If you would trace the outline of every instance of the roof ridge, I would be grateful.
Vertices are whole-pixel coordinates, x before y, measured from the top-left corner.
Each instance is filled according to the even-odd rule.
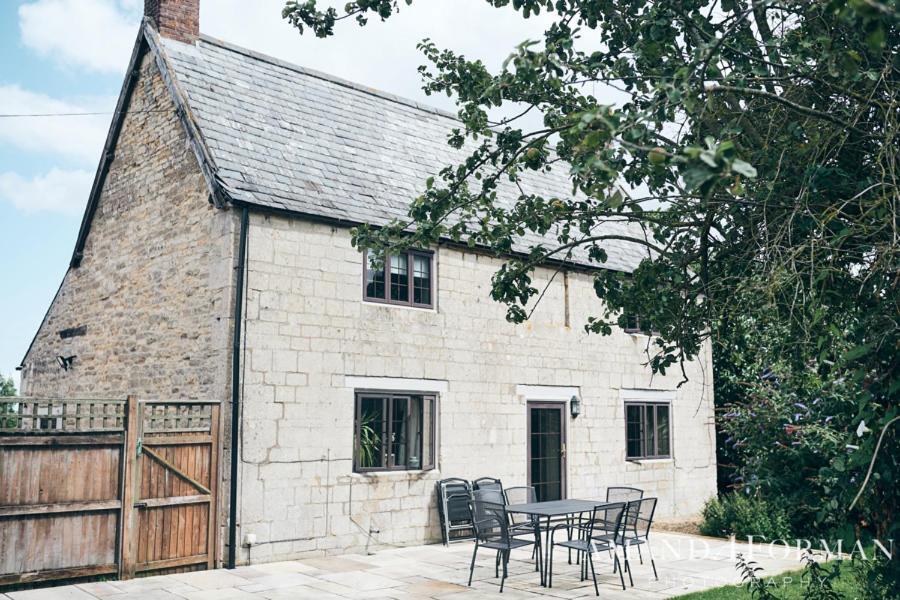
[[[438,115],[459,122],[459,117],[454,113],[407,98],[358,83],[320,71],[306,67],[266,54],[205,34],[200,34],[199,42],[205,43],[258,60],[339,85],[345,87],[423,111]]]

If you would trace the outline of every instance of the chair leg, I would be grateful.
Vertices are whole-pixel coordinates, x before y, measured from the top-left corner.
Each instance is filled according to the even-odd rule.
[[[642,556],[641,546],[639,545],[638,544],[637,548],[639,556],[639,561],[641,565],[643,565]]]
[[[624,566],[624,570],[628,573],[629,577],[630,586],[633,587],[633,579],[627,554],[627,546],[623,544]]]
[[[595,590],[595,594],[599,597],[599,590],[596,575],[592,558],[592,553],[588,551],[587,558],[589,563],[594,585]]]
[[[476,557],[478,548],[478,543],[476,539],[476,541],[470,566],[470,573],[468,582],[468,586],[471,586]]]
[[[555,547],[551,541],[549,552],[549,558],[547,567],[547,574],[546,578],[547,582],[547,587],[552,589],[553,563],[553,555]]]
[[[503,571],[500,588],[500,593],[504,592],[503,591],[505,580],[508,575],[508,569],[507,571],[510,550],[501,551],[503,566]]]
[[[622,569],[619,563],[618,553],[616,552],[614,555],[614,573],[618,571],[620,578],[620,582],[623,590],[627,589],[626,588],[622,572]]]
[[[651,546],[648,538],[646,541],[651,564],[655,579],[658,581],[658,576],[653,555]]]

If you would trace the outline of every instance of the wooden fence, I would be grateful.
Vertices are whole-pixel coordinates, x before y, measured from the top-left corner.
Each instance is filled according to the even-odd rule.
[[[125,400],[73,400],[22,398],[0,399],[0,587],[50,580],[105,575],[128,578],[140,575],[213,567],[215,562],[216,506],[219,448],[219,401],[140,401],[130,397]]]

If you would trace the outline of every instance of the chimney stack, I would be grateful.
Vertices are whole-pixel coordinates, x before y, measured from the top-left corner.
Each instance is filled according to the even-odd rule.
[[[199,37],[199,6],[200,0],[145,0],[145,16],[149,18],[153,25],[162,36],[190,44],[194,43]]]

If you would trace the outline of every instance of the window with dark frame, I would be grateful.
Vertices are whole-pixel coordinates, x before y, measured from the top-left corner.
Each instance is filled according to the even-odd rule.
[[[403,253],[386,257],[383,265],[376,266],[373,253],[368,250],[364,264],[364,299],[369,301],[426,308],[433,308],[434,283],[433,270],[433,253],[419,250],[410,250]]]
[[[653,329],[652,322],[648,319],[643,319],[639,316],[630,314],[625,317],[626,323],[624,329],[625,333],[635,333],[647,335],[653,335],[656,333]]]
[[[626,459],[671,458],[671,434],[670,403],[650,402],[625,402],[626,426]]]
[[[357,392],[355,403],[354,454],[354,472],[361,472],[397,470],[430,470],[435,469],[437,396],[432,394],[389,392]]]

